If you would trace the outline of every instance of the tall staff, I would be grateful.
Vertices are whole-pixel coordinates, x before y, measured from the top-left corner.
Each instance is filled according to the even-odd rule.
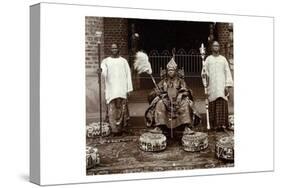
[[[205,60],[206,48],[205,48],[203,43],[202,43],[200,48],[199,48],[202,60],[202,70],[201,75],[204,88],[205,95],[206,99],[205,98],[206,113],[207,127],[208,131],[210,129],[209,114],[209,109],[208,109],[209,107],[208,92],[207,88],[208,84],[208,78],[206,70]]]
[[[169,96],[170,97],[171,105],[171,126],[170,124],[171,128],[171,133],[170,131],[171,135],[171,138],[173,138],[173,103],[174,105],[173,101],[173,97]],[[175,60],[175,48],[173,48],[172,51],[172,60],[176,61]]]
[[[99,91],[99,104],[100,118],[99,116],[100,122],[100,139],[102,139],[102,101],[101,84],[101,73],[102,75],[101,66],[101,40],[102,32],[98,31],[97,30],[95,34],[97,38],[98,52],[98,70],[99,68],[98,75]]]

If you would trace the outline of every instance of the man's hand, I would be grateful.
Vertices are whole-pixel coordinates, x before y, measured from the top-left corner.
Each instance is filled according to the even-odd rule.
[[[131,92],[127,92],[127,99],[131,94]]]
[[[229,97],[227,96],[229,96],[229,91],[230,87],[225,87],[225,96]]]
[[[98,73],[96,74],[101,74],[102,72],[102,68],[98,68],[96,72]]]
[[[155,93],[158,97],[159,96],[161,95],[161,91],[159,89],[155,89]]]
[[[201,74],[202,80],[203,81],[203,85],[204,87],[208,87],[208,83],[209,81],[208,77],[206,73],[202,73],[204,74]]]

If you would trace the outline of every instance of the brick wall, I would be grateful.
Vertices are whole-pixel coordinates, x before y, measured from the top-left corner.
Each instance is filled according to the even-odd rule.
[[[88,74],[97,76],[98,75],[94,74],[94,70],[96,70],[98,66],[98,56],[97,39],[95,36],[96,31],[101,31],[103,32],[101,40],[101,58],[105,57],[104,56],[104,19],[101,17],[85,17],[85,63],[87,76]]]
[[[105,56],[109,56],[110,54],[110,48],[112,43],[117,43],[119,46],[120,51],[120,55],[127,59],[128,59],[128,20],[123,18],[104,18],[104,44]]]

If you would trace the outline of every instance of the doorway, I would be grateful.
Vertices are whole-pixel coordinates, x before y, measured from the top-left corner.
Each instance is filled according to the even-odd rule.
[[[151,65],[152,65],[153,75],[156,79],[156,82],[160,81],[160,70],[166,68],[166,65],[172,57],[172,50],[175,49],[175,60],[179,68],[184,70],[186,82],[193,87],[202,87],[200,75],[202,66],[201,56],[200,58],[199,49],[202,43],[208,45],[209,29],[211,22],[203,22],[181,21],[158,20],[140,19],[128,19],[129,49],[136,48],[145,52],[148,54]],[[153,89],[153,84],[148,75],[144,74],[139,76],[139,90]],[[134,33],[138,34],[137,43],[132,37]]]

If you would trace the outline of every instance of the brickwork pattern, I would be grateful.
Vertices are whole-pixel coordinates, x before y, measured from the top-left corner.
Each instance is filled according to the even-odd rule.
[[[120,51],[120,55],[127,59],[128,59],[128,20],[123,18],[104,18],[104,44],[105,56],[109,56],[110,54],[110,48],[112,43],[117,43],[119,46]]]
[[[227,44],[229,41],[229,36],[228,23],[217,23],[216,27],[218,35],[218,39],[217,39],[220,44],[221,48],[221,51],[220,51],[222,55],[226,56],[227,49],[225,48],[227,48]]]
[[[101,31],[103,34],[102,33],[101,44],[101,58],[105,57],[104,56],[104,20],[102,17],[86,17],[85,20],[85,53],[86,73],[89,74],[95,75],[94,72],[98,67],[98,48],[97,39],[95,35],[96,31]]]

